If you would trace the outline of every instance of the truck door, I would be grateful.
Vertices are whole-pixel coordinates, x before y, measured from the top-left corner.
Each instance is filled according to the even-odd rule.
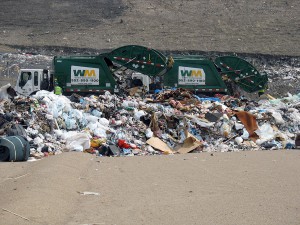
[[[17,84],[19,88],[18,87],[18,91],[20,94],[27,95],[31,95],[29,94],[33,92],[33,74],[31,71],[22,71],[20,75],[20,78],[18,84]]]
[[[38,71],[34,71],[33,74],[34,74],[33,77],[33,91],[31,92],[35,92],[39,90],[39,75]]]
[[[48,79],[48,74],[47,70],[33,69],[31,70],[21,70],[16,86],[16,91],[20,94],[27,96],[28,96],[40,90],[47,90],[48,88],[49,82],[44,82],[43,84],[44,78]],[[45,76],[43,75],[46,74]],[[46,88],[44,87],[47,86]]]
[[[43,74],[42,74],[40,86],[40,90],[48,90],[49,88],[49,79],[48,70],[43,70]]]

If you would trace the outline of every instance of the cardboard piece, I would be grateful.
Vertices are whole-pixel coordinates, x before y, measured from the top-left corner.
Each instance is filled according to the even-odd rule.
[[[151,116],[151,121],[149,126],[152,132],[153,132],[157,133],[160,129],[159,127],[157,118],[155,112],[153,112]]]
[[[240,112],[235,112],[235,114],[245,127],[249,134],[250,139],[254,141],[255,141],[259,138],[257,134],[254,132],[258,129],[257,120],[256,122],[256,117],[250,113],[249,113],[245,111],[238,111]]]
[[[270,100],[275,100],[277,98],[275,98],[269,94],[266,94],[266,95],[269,99]]]
[[[164,142],[158,138],[157,137],[153,137],[148,140],[147,141],[146,143],[150,145],[156,149],[157,149],[165,153],[169,154],[173,153],[172,149]]]
[[[127,91],[129,91],[129,95],[132,96],[136,94],[139,90],[139,87],[134,87],[132,88],[131,88]]]
[[[155,101],[151,98],[145,98],[144,101],[147,102],[153,102]]]
[[[188,133],[187,137],[184,141],[184,143],[180,146],[176,147],[175,149],[177,153],[184,154],[188,153],[202,145],[202,142],[200,141],[195,137],[192,134]]]

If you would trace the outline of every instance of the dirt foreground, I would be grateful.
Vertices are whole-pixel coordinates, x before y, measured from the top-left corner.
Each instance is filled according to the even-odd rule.
[[[0,218],[1,224],[97,224],[199,224],[293,224],[299,224],[300,218],[300,151],[296,150],[292,151],[280,150],[282,151],[256,151],[229,153],[209,153],[168,156],[113,158],[100,158],[89,154],[79,153],[65,153],[35,162],[13,163],[0,163],[0,192],[1,196],[0,209]]]

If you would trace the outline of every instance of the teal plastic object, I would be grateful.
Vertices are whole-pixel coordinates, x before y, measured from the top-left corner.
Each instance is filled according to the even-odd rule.
[[[29,157],[30,151],[30,147],[29,143],[24,137],[20,136],[7,136],[9,137],[4,137],[0,138],[0,161],[27,161]]]
[[[154,76],[161,75],[167,70],[167,66],[168,60],[163,54],[156,50],[142,46],[134,45],[129,45],[118,48],[114,50],[109,53],[105,54],[107,58],[108,58],[113,62],[130,69],[143,74],[150,76]]]
[[[260,74],[256,68],[248,62],[243,59],[240,58],[235,56],[223,56],[215,59],[215,63],[218,68],[222,71],[223,76],[227,75],[230,80],[234,82],[244,90],[249,93],[258,91],[267,88],[268,78],[266,74]]]

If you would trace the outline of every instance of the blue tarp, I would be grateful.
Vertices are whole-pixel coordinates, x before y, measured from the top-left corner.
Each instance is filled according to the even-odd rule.
[[[219,102],[222,101],[218,98],[214,97],[208,97],[202,98],[196,95],[193,96],[198,99],[200,101],[208,101]]]

